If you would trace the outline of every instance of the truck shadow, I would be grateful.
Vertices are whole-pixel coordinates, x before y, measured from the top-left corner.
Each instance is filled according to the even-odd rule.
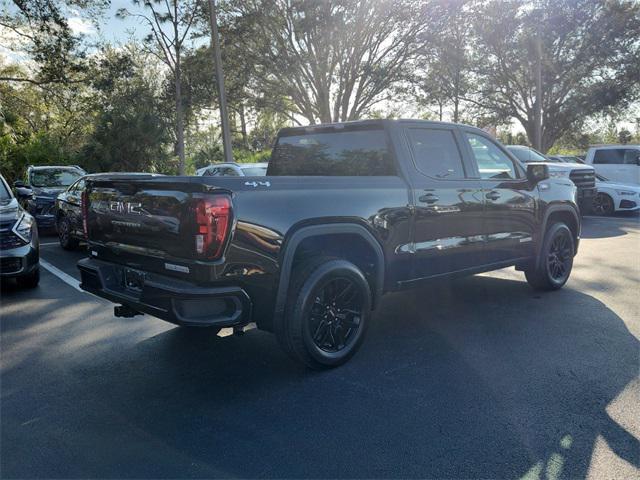
[[[351,362],[336,370],[313,373],[285,358],[271,335],[255,330],[240,337],[217,338],[204,330],[190,332],[177,328],[160,333],[122,352],[118,359],[78,367],[102,406],[123,421],[126,428],[140,432],[178,454],[160,460],[161,476],[320,477],[518,478],[528,474],[534,476],[586,477],[597,437],[601,437],[614,453],[636,467],[640,467],[640,443],[606,411],[638,375],[639,342],[615,313],[594,298],[569,289],[541,295],[533,293],[524,282],[488,277],[474,277],[387,296],[375,317],[363,348]],[[122,471],[139,477],[159,475],[157,470],[143,465]],[[92,469],[89,457],[84,476],[104,476],[104,471]],[[190,474],[189,463],[203,467],[199,474]]]

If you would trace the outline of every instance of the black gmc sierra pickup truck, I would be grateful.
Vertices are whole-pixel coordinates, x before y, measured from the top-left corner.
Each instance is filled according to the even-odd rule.
[[[562,287],[569,277],[581,233],[575,186],[569,179],[549,178],[548,165],[531,163],[524,167],[505,148],[482,130],[462,125],[412,120],[374,120],[285,129],[279,132],[266,177],[191,177],[97,176],[89,178],[83,197],[84,224],[89,244],[89,257],[79,262],[83,289],[116,303],[115,315],[129,317],[143,312],[186,327],[241,328],[249,322],[276,334],[281,345],[290,355],[315,368],[332,367],[346,362],[360,346],[374,310],[384,292],[421,286],[429,281],[515,266],[535,289],[553,290]]]

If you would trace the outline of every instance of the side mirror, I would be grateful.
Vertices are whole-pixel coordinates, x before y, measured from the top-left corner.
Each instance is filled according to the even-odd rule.
[[[18,199],[22,199],[25,200],[32,197],[33,195],[33,191],[27,186],[23,185],[16,188],[15,189],[15,194]]]
[[[13,185],[16,188],[24,188],[25,186],[24,182],[21,180],[16,180]]]
[[[528,163],[527,168],[526,175],[528,180],[531,185],[535,185],[544,180],[549,179],[549,167],[547,164],[539,163]]]

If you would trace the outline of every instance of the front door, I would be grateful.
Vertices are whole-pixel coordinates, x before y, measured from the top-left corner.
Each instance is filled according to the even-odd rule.
[[[534,256],[534,233],[536,229],[536,187],[531,188],[524,172],[499,144],[489,137],[476,131],[463,130],[463,136],[472,161],[481,180],[482,192],[485,202],[483,228],[485,243],[485,263],[490,264]]]
[[[445,126],[416,124],[405,127],[405,132],[413,158],[412,173],[410,177],[415,207],[412,242],[408,247],[413,255],[413,278],[417,280],[471,268],[482,264],[482,217],[483,201],[480,180],[467,177],[468,167],[464,165],[460,134],[453,128]]]

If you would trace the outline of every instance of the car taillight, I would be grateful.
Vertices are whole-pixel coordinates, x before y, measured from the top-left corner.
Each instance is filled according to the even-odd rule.
[[[85,238],[88,238],[88,225],[87,221],[88,211],[88,194],[85,188],[82,193],[81,196],[82,220],[83,218],[83,229]]]
[[[208,259],[216,259],[221,256],[227,236],[231,227],[231,201],[230,197],[223,195],[216,195],[203,198],[197,198],[195,205],[195,219],[196,223],[195,248],[197,256]]]

